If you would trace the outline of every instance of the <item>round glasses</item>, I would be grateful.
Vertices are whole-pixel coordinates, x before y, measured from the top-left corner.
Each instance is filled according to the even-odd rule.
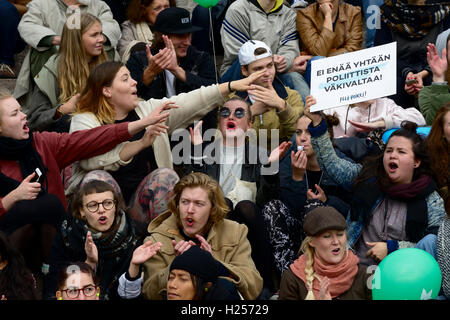
[[[74,299],[78,298],[81,291],[83,291],[84,296],[89,297],[90,297],[96,294],[97,289],[96,286],[92,285],[88,285],[80,289],[76,288],[70,287],[67,289],[61,290],[61,291],[66,293],[66,294],[70,299]]]
[[[231,110],[227,107],[222,107],[220,110],[220,116],[223,118],[228,118],[231,114]],[[239,119],[243,118],[245,115],[245,111],[243,108],[239,107],[234,110],[234,116]]]
[[[100,203],[101,204],[105,210],[109,210],[113,208],[115,206],[116,202],[116,200],[108,199],[103,200],[105,201],[100,202],[92,201],[88,203],[85,205],[88,211],[89,211],[93,213],[97,212],[99,208]]]

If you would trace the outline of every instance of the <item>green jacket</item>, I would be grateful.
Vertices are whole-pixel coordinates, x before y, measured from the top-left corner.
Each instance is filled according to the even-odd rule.
[[[251,247],[247,237],[248,230],[246,226],[230,220],[226,219],[214,224],[209,232],[206,240],[211,246],[214,258],[221,262],[232,273],[232,279],[230,279],[236,286],[238,290],[245,299],[254,300],[261,292],[263,285],[263,281],[251,257]],[[166,290],[170,265],[175,257],[175,252],[172,244],[172,240],[179,241],[184,240],[179,231],[176,221],[175,215],[170,212],[166,212],[155,219],[149,224],[148,231],[150,235],[143,241],[162,242],[162,247],[155,256],[144,263],[144,282],[142,290],[145,299],[162,300],[162,291]]]
[[[450,102],[450,94],[448,85],[434,84],[429,85],[431,86],[425,86],[420,90],[418,99],[419,105],[420,110],[424,117],[427,125],[432,125],[435,115],[437,111],[441,106],[447,102]]]

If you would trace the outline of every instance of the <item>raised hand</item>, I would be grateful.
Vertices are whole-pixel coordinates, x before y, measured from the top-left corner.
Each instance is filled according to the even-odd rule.
[[[286,103],[284,99],[280,98],[273,87],[271,83],[270,83],[268,88],[263,87],[258,85],[251,85],[251,89],[247,92],[252,95],[254,100],[265,104],[271,107],[276,108],[278,112],[284,111],[286,107]]]
[[[283,142],[276,148],[271,152],[269,157],[268,162],[271,163],[278,161],[281,159],[290,147],[292,144],[292,142],[291,141],[285,142],[287,141]]]
[[[330,281],[328,277],[324,276],[325,277],[321,277],[320,281],[319,300],[330,300],[332,299],[329,291]]]
[[[301,150],[297,151],[298,152],[291,151],[291,156],[292,176],[293,180],[298,181],[299,181],[303,180],[306,170],[307,163],[307,159],[306,152]]]
[[[138,247],[134,250],[132,258],[131,263],[136,265],[138,266],[145,262],[152,257],[160,250],[162,246],[162,242],[157,242],[153,244],[152,241],[148,241]]]
[[[304,110],[304,114],[309,118],[313,121],[312,122],[313,126],[318,126],[322,120],[323,118],[321,113],[319,112],[311,112],[310,109],[311,106],[317,103],[316,99],[311,95],[310,95],[306,97],[306,105]]]
[[[442,82],[445,80],[445,76],[448,65],[447,58],[447,52],[446,48],[443,49],[441,57],[440,57],[434,44],[428,43],[427,48],[427,61],[432,71],[433,75],[433,82]]]
[[[189,127],[191,142],[194,145],[199,145],[203,143],[203,140],[201,132],[203,120],[199,120],[201,121],[198,121],[194,127],[194,128]]]
[[[85,252],[87,257],[85,262],[92,266],[94,270],[98,262],[98,250],[93,240],[92,235],[90,231],[88,231],[87,234],[85,242]]]
[[[146,49],[146,54],[148,62],[147,66],[143,73],[142,80],[144,85],[149,85],[157,75],[165,69],[166,69],[169,64],[172,57],[168,48],[165,48],[159,51],[157,54],[153,55],[152,56],[150,48],[147,44]]]
[[[239,80],[232,81],[231,84],[231,89],[234,91],[247,91],[251,88],[251,84],[262,76],[265,72],[264,70],[260,70],[260,71],[255,72],[250,75],[249,76]],[[228,89],[228,83],[223,83],[219,85],[219,89],[221,92],[223,96],[227,96],[230,93]]]
[[[181,254],[190,248],[191,246],[196,245],[193,241],[186,241],[182,240],[177,243],[175,240],[172,240],[172,244],[174,248],[175,252],[176,257],[177,256]]]
[[[281,73],[285,72],[287,67],[287,63],[285,57],[282,56],[277,54],[274,54],[273,56],[275,67],[277,72]]]
[[[200,248],[204,250],[209,252],[209,253],[213,254],[211,246],[206,240],[205,238],[200,235],[196,234],[196,238],[200,241]]]

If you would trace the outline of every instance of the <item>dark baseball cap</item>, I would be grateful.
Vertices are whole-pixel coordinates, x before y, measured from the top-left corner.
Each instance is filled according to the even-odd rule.
[[[165,9],[158,14],[154,26],[155,30],[164,34],[182,34],[191,33],[197,31],[202,30],[202,28],[197,26],[192,25],[189,11],[183,8],[177,7],[171,7]]]

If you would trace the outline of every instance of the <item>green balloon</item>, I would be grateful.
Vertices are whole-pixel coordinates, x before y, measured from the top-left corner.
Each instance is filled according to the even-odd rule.
[[[218,0],[194,0],[196,3],[203,7],[208,8],[213,7],[220,1]]]
[[[385,257],[379,265],[374,274],[372,281],[372,296],[373,300],[422,300],[435,299],[440,292],[442,278],[439,266],[435,259],[427,252],[423,250],[415,248],[407,248],[397,250]]]

